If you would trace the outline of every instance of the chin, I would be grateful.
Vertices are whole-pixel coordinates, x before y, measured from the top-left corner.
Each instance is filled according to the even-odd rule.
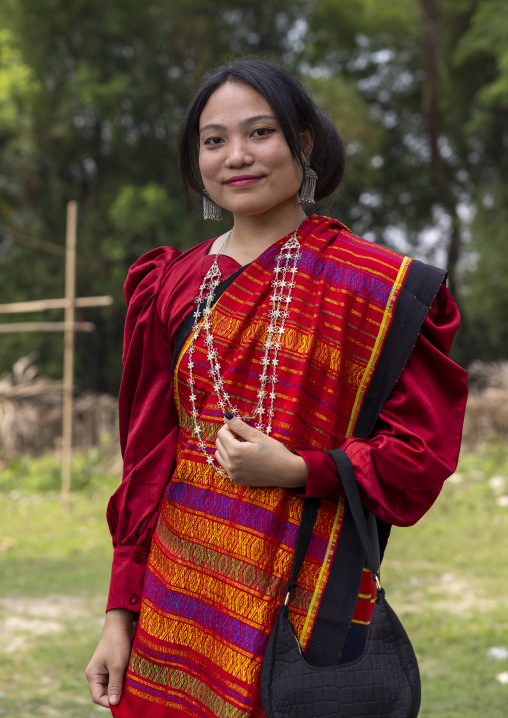
[[[271,204],[268,207],[266,203],[251,202],[247,202],[243,203],[232,203],[228,205],[223,205],[223,208],[235,215],[244,216],[252,216],[265,213],[275,206]]]
[[[277,202],[269,201],[253,201],[237,202],[221,206],[225,209],[236,215],[243,216],[250,216],[261,215],[273,211],[288,205],[289,202],[294,203],[295,207],[299,206],[296,197],[292,195],[288,198],[284,198]]]

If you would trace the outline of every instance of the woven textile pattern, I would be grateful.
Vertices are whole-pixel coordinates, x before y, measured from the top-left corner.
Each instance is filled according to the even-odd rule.
[[[209,718],[264,717],[259,692],[261,661],[288,581],[303,501],[298,493],[276,488],[250,489],[218,477],[197,446],[192,430],[185,344],[175,370],[175,396],[180,426],[176,469],[165,493],[145,575],[141,615],[126,680],[126,697],[131,712],[117,715],[149,715],[153,718],[194,715]],[[296,283],[279,360],[272,436],[292,449],[299,446],[327,450],[339,446],[353,431],[364,396],[381,351],[398,293],[411,260],[355,237],[338,222],[313,215],[297,232],[302,248]],[[264,343],[267,334],[274,263],[283,239],[252,263],[217,302],[212,313],[212,330],[221,363],[226,391],[243,416],[251,415],[256,405]],[[341,527],[344,503],[323,499],[290,612],[291,621],[304,649],[311,635]],[[207,449],[213,455],[216,434],[223,422],[211,384],[204,338],[198,338],[193,355],[196,403]],[[368,573],[364,574],[354,618],[358,624],[369,624],[375,591]]]

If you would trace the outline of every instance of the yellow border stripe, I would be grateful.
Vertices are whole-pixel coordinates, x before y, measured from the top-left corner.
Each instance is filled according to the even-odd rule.
[[[301,646],[305,650],[315,621],[316,615],[328,576],[333,555],[337,545],[337,540],[342,524],[344,513],[344,501],[342,496],[339,501],[326,552],[316,584],[301,635],[299,638]]]
[[[380,326],[377,338],[368,363],[357,392],[346,436],[347,437],[352,435],[360,409],[365,394],[367,381],[369,382],[381,347],[392,319],[395,300],[398,295],[408,269],[413,260],[408,257],[404,257],[400,266],[397,277],[393,285],[384,313]]]

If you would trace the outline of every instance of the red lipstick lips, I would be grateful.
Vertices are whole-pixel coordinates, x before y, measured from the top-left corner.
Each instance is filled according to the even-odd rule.
[[[243,175],[241,176],[235,176],[227,180],[226,183],[228,186],[239,187],[248,185],[253,183],[263,178],[259,176],[247,175]]]

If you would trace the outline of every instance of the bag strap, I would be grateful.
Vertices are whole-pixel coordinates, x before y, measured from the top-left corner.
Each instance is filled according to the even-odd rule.
[[[376,517],[369,511],[365,517],[365,510],[361,500],[353,467],[345,451],[337,449],[328,452],[334,459],[346,496],[366,557],[366,564],[372,575],[373,579],[379,581],[379,570],[381,562]]]
[[[351,513],[365,554],[367,567],[371,573],[373,579],[380,589],[379,570],[381,561],[376,518],[369,510],[366,515],[360,496],[353,467],[347,455],[343,450],[338,449],[329,451],[337,467]],[[291,573],[284,605],[287,605],[295,590],[297,578],[309,546],[318,512],[320,500],[319,498],[307,498],[304,503],[300,525],[298,533]]]

